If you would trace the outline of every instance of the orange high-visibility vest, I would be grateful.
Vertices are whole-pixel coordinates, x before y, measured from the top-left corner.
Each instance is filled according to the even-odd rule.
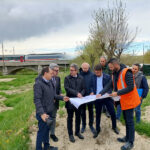
[[[130,92],[126,94],[119,96],[121,97],[120,99],[121,109],[123,110],[132,109],[136,107],[141,103],[140,98],[138,94],[137,89],[135,84],[135,80],[134,83],[134,89]],[[119,90],[123,89],[127,87],[127,85],[125,81],[125,77],[126,73],[128,70],[128,68],[124,68],[121,72],[119,76],[119,78],[117,82],[117,86],[118,90]]]

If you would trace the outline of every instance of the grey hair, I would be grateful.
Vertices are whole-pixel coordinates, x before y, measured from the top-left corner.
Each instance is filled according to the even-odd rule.
[[[77,71],[78,69],[78,65],[74,63],[73,63],[69,66],[72,67]]]
[[[82,63],[81,67],[82,69],[83,65],[87,65],[89,69],[90,67],[90,66],[87,62],[83,62],[85,63]]]
[[[107,61],[106,57],[105,56],[101,56],[100,59],[103,58]]]
[[[49,68],[53,70],[55,67],[59,68],[59,66],[55,63],[51,63],[49,66]]]

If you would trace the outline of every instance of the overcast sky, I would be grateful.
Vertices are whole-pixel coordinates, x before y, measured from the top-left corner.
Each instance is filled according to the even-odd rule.
[[[5,53],[12,53],[13,46],[15,49],[15,53],[27,53],[50,50],[52,50],[48,52],[53,52],[57,50],[60,50],[69,52],[69,48],[74,48],[79,45],[81,41],[85,41],[89,35],[89,27],[93,20],[92,15],[93,11],[99,8],[103,8],[107,6],[107,0],[44,0],[0,0],[0,43],[4,42]],[[137,37],[135,41],[150,41],[150,0],[122,0],[126,2],[127,8],[127,13],[129,13],[129,23],[131,31],[136,27],[140,27],[140,32]]]

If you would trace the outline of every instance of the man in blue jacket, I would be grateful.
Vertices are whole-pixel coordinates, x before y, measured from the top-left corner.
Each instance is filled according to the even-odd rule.
[[[109,112],[111,116],[112,124],[112,128],[116,134],[119,134],[119,132],[117,128],[116,121],[116,117],[113,101],[111,98],[106,98],[104,99],[96,100],[95,104],[96,112],[96,134],[92,137],[95,138],[96,138],[100,132],[101,130],[100,124],[101,118],[101,114],[102,106],[105,105],[106,105],[107,109]],[[103,67],[99,64],[94,67],[95,73],[95,75],[93,75],[92,84],[92,89],[94,94],[98,95],[103,89],[111,79],[109,75],[104,73],[103,74],[102,68]],[[110,88],[109,93],[111,93],[112,92]]]
[[[43,150],[42,147],[42,142],[44,145],[44,150],[57,150],[57,148],[55,147],[50,146],[49,141],[49,137],[50,125],[48,124],[48,120],[52,120],[53,116],[52,114],[54,107],[54,99],[59,100],[69,101],[69,97],[64,97],[56,95],[55,88],[52,83],[50,79],[52,78],[53,72],[49,67],[46,67],[42,69],[41,75],[37,78],[36,79],[34,86],[34,101],[36,109],[36,117],[38,121],[38,127],[39,129],[37,134],[36,145],[36,150]]]
[[[149,90],[148,83],[146,77],[142,74],[143,73],[139,71],[140,69],[140,65],[138,64],[134,64],[132,67],[132,71],[134,75],[136,86],[141,100],[141,104],[135,108],[136,120],[137,123],[140,123],[141,117],[141,108],[142,100],[147,97],[148,92]]]
[[[85,95],[83,96],[87,96],[90,95],[92,90],[91,87],[92,78],[93,74],[90,69],[90,65],[88,63],[84,62],[81,66],[80,71],[80,75],[84,78],[85,88]],[[93,112],[93,102],[91,102],[87,104],[83,104],[81,107],[81,111],[82,125],[81,132],[82,134],[85,130],[86,126],[86,106],[88,106],[89,118],[89,126],[92,133],[95,133],[95,130],[93,126],[93,119],[94,121]]]

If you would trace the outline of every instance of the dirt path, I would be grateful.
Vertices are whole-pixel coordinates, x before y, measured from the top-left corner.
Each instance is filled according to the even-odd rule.
[[[93,139],[93,135],[87,125],[85,133],[83,134],[85,139],[83,140],[81,140],[76,137],[75,138],[76,142],[74,143],[69,142],[68,134],[67,131],[66,116],[62,118],[58,117],[57,118],[57,123],[56,134],[59,138],[59,141],[55,143],[50,140],[51,145],[53,146],[57,146],[59,149],[60,150],[120,150],[120,147],[124,144],[122,144],[116,141],[117,137],[123,137],[125,134],[125,127],[119,122],[118,121],[118,126],[120,130],[120,134],[118,135],[117,135],[112,131],[111,126],[111,120],[103,115],[102,116],[101,126],[102,130],[98,137],[95,139]],[[150,138],[147,138],[136,133],[135,139],[135,143],[134,150],[149,150],[150,144]],[[35,125],[30,129],[33,130],[30,137],[32,142],[30,148],[30,150],[31,150],[35,149],[35,145],[37,128]]]
[[[1,103],[0,104],[0,112],[7,111],[8,110],[12,110],[13,108],[12,107],[8,107]]]
[[[150,89],[150,79],[148,79],[148,84]]]
[[[0,82],[8,82],[13,80],[17,78],[2,78],[4,79],[0,79]]]
[[[32,89],[33,85],[34,84],[27,84],[20,87],[15,88],[17,89],[7,90],[1,90],[0,92],[3,92],[10,95],[13,94],[19,93],[26,92]],[[0,112],[7,111],[8,110],[12,110],[13,108],[12,107],[8,107],[3,104],[3,100],[4,102],[7,98],[4,97],[0,95]]]
[[[150,106],[146,106],[142,116],[142,119],[147,121],[150,122]]]
[[[0,92],[3,92],[9,95],[19,93],[26,92],[32,89],[33,88],[33,84],[28,84],[18,87],[14,88],[13,86],[13,89],[9,90],[0,90]]]

